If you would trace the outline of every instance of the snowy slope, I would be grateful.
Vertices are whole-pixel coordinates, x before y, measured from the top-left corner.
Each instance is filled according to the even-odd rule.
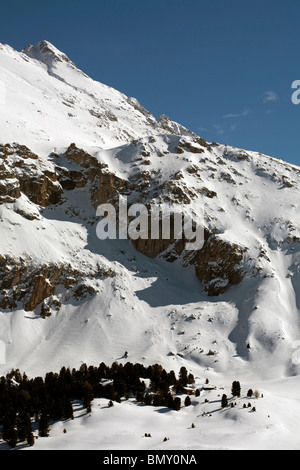
[[[78,146],[84,147],[87,151],[90,147],[109,148],[121,142],[125,142],[142,135],[146,132],[152,134],[160,127],[153,116],[148,112],[133,98],[129,98],[115,90],[91,79],[78,69],[70,60],[46,40],[34,46],[28,46],[20,53],[5,45],[0,45],[0,66],[1,82],[5,85],[6,95],[5,113],[1,112],[1,136],[3,142],[13,142],[17,139],[42,156],[47,155],[56,147],[61,148],[66,147],[75,140]]]
[[[120,448],[256,448],[300,448],[295,432],[299,411],[299,366],[295,356],[300,335],[300,227],[299,200],[300,168],[261,154],[207,142],[164,116],[157,120],[134,99],[89,78],[49,42],[44,41],[18,52],[6,45],[0,45],[0,74],[6,90],[6,105],[0,105],[0,139],[1,151],[0,210],[1,230],[0,263],[1,281],[0,338],[2,349],[0,375],[17,368],[33,376],[59,370],[62,366],[77,367],[84,363],[91,364],[123,362],[125,350],[131,362],[160,363],[167,369],[178,371],[182,364],[203,382],[207,376],[217,387],[216,392],[208,393],[209,403],[204,405],[204,396],[192,406],[179,412],[160,413],[127,401],[107,410],[104,401],[94,402],[91,418],[81,413],[74,422],[55,424],[49,438],[37,441],[36,448]],[[129,202],[173,202],[192,209],[200,206],[202,221],[211,235],[212,247],[207,256],[175,251],[173,245],[153,257],[148,246],[133,246],[130,240],[98,240],[96,206],[101,199],[113,200],[125,191]],[[258,401],[256,414],[240,408],[215,411],[217,398],[236,378],[245,386],[263,390],[264,398]],[[135,416],[133,429],[120,430],[118,440],[114,441],[115,426]],[[94,439],[98,419],[107,423],[104,434]],[[236,269],[242,272],[237,282],[231,282]],[[144,432],[151,432],[156,438],[145,440]],[[38,282],[47,295],[39,298]],[[42,317],[42,306],[48,309],[49,316]],[[61,441],[62,426],[69,429]],[[204,410],[213,415],[202,418]],[[205,266],[206,275],[202,275],[201,266]],[[246,437],[237,443],[237,435]],[[165,434],[170,440],[162,443]]]

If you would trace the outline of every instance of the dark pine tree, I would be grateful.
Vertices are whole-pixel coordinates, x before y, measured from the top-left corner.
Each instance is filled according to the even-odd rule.
[[[167,396],[168,401],[167,402],[167,407],[171,409],[174,409],[174,399],[171,393],[169,392]]]
[[[188,377],[187,370],[183,365],[180,369],[179,374],[179,380],[182,385],[185,386],[188,384]]]
[[[191,404],[191,399],[189,395],[187,395],[185,399],[184,404],[186,406],[190,406]]]
[[[64,414],[64,419],[74,419],[72,402],[70,397],[69,396],[65,396],[64,399],[64,409],[63,416]]]
[[[39,430],[39,436],[42,437],[48,437],[49,433],[49,417],[47,413],[43,411],[40,418],[38,432]]]
[[[6,411],[3,419],[2,432],[2,439],[7,442],[7,444],[11,447],[15,447],[17,443],[18,438],[17,434],[16,425],[17,418],[15,409],[13,408],[12,404],[8,404],[8,407]]]
[[[237,396],[239,397],[241,393],[241,389],[240,382],[238,381],[233,381],[232,386],[232,387],[231,391],[233,396]]]
[[[35,445],[34,444],[34,436],[32,432],[31,431],[28,435],[26,440],[28,445],[31,446]]]
[[[14,427],[11,431],[11,435],[7,442],[9,446],[13,448],[17,446],[18,438],[17,430]]]
[[[225,394],[222,395],[221,404],[222,408],[224,408],[228,406],[228,402],[227,395]]]
[[[176,389],[177,393],[181,393],[184,391],[184,387],[186,387],[188,383],[188,377],[187,370],[183,365],[180,369],[178,379],[176,383]]]
[[[87,412],[90,413],[91,411],[91,404],[93,397],[93,389],[91,384],[87,381],[85,381],[82,388],[83,398],[82,397],[83,403],[83,407],[86,408]]]
[[[145,405],[149,405],[148,406],[152,405],[153,401],[153,395],[150,393],[146,393],[144,399],[144,401]],[[170,408],[172,408],[171,406]]]
[[[32,431],[32,425],[30,417],[23,403],[19,412],[16,420],[16,424],[18,440],[22,442],[26,441],[28,436]]]
[[[179,411],[181,407],[181,399],[179,397],[175,397],[174,399],[174,403],[173,408],[174,410]]]

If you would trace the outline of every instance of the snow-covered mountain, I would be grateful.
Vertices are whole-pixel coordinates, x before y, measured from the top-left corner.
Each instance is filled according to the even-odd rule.
[[[219,386],[239,377],[248,382],[270,383],[287,379],[299,384],[299,366],[296,354],[300,338],[300,225],[299,202],[300,168],[262,154],[206,141],[164,115],[157,119],[136,100],[89,78],[64,54],[46,40],[18,52],[6,45],[0,45],[0,81],[5,93],[5,103],[0,105],[0,287],[0,307],[1,375],[16,367],[30,375],[37,375],[66,366],[77,367],[82,363],[93,364],[129,361],[148,364],[161,363],[165,369],[178,371],[182,364],[202,381],[205,376]],[[182,240],[100,240],[95,232],[99,218],[95,212],[99,204],[110,202],[116,204],[120,195],[126,196],[130,204],[173,203],[192,210],[203,208],[201,215],[205,230],[205,242],[202,250],[186,251]],[[299,396],[292,394],[291,401],[299,408]]]

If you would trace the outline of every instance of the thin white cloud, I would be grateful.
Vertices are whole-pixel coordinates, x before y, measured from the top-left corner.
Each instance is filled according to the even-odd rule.
[[[214,123],[213,127],[217,132],[217,133],[221,135],[222,134],[224,134],[224,128],[223,130],[222,126],[215,124]]]
[[[279,98],[277,93],[273,91],[266,91],[264,95],[263,102],[266,103],[274,102],[278,101]]]
[[[223,118],[234,118],[243,117],[249,114],[251,109],[247,108],[245,109],[240,113],[232,114],[234,113],[230,114],[224,115]]]

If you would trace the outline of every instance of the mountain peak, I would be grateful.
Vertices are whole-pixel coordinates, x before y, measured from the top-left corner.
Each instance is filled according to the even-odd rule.
[[[44,40],[39,42],[34,45],[30,44],[23,49],[22,53],[26,54],[27,56],[40,61],[47,64],[55,62],[67,62],[75,66],[75,64],[68,58],[66,54],[57,49],[53,44],[46,40]]]

